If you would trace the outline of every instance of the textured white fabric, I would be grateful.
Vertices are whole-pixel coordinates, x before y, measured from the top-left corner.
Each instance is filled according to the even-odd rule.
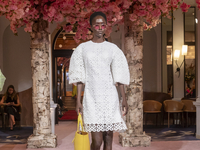
[[[4,83],[6,79],[2,72],[1,73],[1,68],[0,70],[0,93],[3,89]]]
[[[89,41],[79,45],[73,53],[70,61],[69,74],[69,83],[75,84],[78,82],[83,82],[85,85],[84,95],[83,102],[83,115],[85,130],[88,132],[111,131],[115,131],[126,130],[127,128],[122,118],[120,111],[119,100],[117,90],[115,84],[116,82],[122,83],[128,85],[130,80],[130,76],[127,62],[125,57],[123,53],[116,45],[109,42],[105,41],[101,43],[96,43]]]

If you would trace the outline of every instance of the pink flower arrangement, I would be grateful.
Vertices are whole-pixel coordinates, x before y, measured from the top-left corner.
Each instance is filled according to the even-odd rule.
[[[196,0],[197,6],[200,10],[200,0]]]
[[[17,28],[22,26],[26,26],[25,29],[26,32],[32,32],[32,26],[34,22],[40,18],[49,22],[55,21],[59,24],[64,21],[72,25],[67,26],[63,26],[63,29],[70,33],[75,27],[77,31],[74,39],[78,42],[82,39],[86,40],[92,37],[89,33],[90,24],[89,23],[89,18],[92,13],[96,11],[100,11],[104,12],[107,16],[108,26],[106,33],[106,37],[108,37],[112,30],[112,26],[123,22],[123,17],[124,13],[129,12],[129,16],[131,21],[136,25],[140,25],[140,19],[143,18],[143,26],[145,30],[149,29],[156,26],[160,21],[160,16],[162,15],[169,18],[171,17],[169,13],[171,10],[175,10],[180,7],[183,12],[187,12],[187,11],[190,6],[180,0],[0,0],[0,16],[2,15],[9,19],[10,23],[11,30],[15,33],[17,33]],[[200,8],[200,0],[195,0],[199,8]]]
[[[187,12],[189,7],[191,6],[189,5],[187,5],[187,4],[183,2],[180,6],[180,7],[183,12]]]

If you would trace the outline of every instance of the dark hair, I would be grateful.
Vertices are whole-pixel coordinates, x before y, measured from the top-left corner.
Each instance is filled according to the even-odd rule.
[[[13,94],[12,92],[11,98],[12,100],[17,98],[17,94],[13,85],[9,85],[6,92],[4,96],[5,96],[5,101],[9,95],[8,89],[9,90],[11,87],[13,90]]]
[[[103,12],[99,11],[100,12],[94,12],[90,17],[90,25],[92,25],[92,23],[93,19],[97,16],[102,16],[105,20],[107,24],[107,19],[105,14]]]

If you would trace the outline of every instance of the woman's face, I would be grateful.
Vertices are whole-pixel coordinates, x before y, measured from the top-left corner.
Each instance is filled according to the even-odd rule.
[[[8,91],[8,92],[10,95],[13,94],[13,88],[9,88]]]
[[[91,31],[92,30],[93,31],[93,35],[98,37],[99,38],[103,37],[104,33],[105,35],[106,27],[107,27],[106,20],[105,21],[104,17],[100,16],[96,16],[92,21]]]

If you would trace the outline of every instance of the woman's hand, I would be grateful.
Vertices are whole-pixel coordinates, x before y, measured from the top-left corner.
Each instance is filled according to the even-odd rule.
[[[119,87],[120,92],[123,100],[122,101],[122,111],[124,117],[128,112],[128,106],[127,101],[125,96],[125,92],[124,85],[125,84],[117,83]]]
[[[81,103],[81,96],[83,83],[82,82],[78,82],[77,85],[77,96],[76,109],[77,114],[79,115],[80,112],[82,116],[83,112],[83,107]]]
[[[14,106],[14,102],[9,102],[11,103],[9,104]]]
[[[79,114],[80,112],[82,116],[83,112],[83,107],[81,103],[77,103],[76,107],[76,111],[79,116]]]
[[[128,112],[128,105],[126,100],[123,100],[122,102],[122,106],[123,116],[125,116]]]
[[[7,103],[4,105],[10,106],[11,105],[10,101],[9,103]]]

